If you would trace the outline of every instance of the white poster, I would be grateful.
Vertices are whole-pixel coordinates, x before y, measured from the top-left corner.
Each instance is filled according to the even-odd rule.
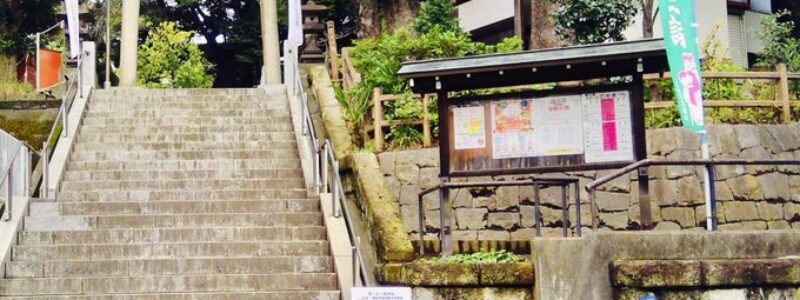
[[[586,94],[583,98],[583,118],[585,157],[585,163],[595,163],[619,161],[630,161],[634,159],[633,147],[632,126],[630,116],[631,111],[628,92],[621,91],[608,93]]]
[[[493,159],[519,158],[536,156],[535,149],[536,142],[532,119],[530,100],[520,99],[493,102],[491,106],[492,140],[492,145]]]
[[[459,107],[453,108],[454,140],[454,144],[455,150],[478,149],[486,148],[485,111],[483,106],[474,106],[472,107]]]
[[[537,143],[534,150],[537,156],[572,155],[584,153],[583,125],[581,121],[582,115],[581,95],[572,95],[570,96],[559,96],[533,100],[533,106],[532,125]]]
[[[352,287],[350,300],[412,300],[412,291],[410,287]]]

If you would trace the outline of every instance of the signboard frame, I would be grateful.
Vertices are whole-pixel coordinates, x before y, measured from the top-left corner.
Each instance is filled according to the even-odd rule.
[[[634,74],[630,83],[552,89],[548,90],[447,98],[447,93],[439,93],[441,154],[440,174],[444,177],[456,177],[514,175],[559,172],[589,171],[624,167],[646,157],[646,142],[644,122],[631,122],[630,126],[633,150],[633,159],[608,162],[585,163],[582,155],[559,155],[555,156],[501,159],[486,158],[487,149],[456,149],[455,138],[453,109],[467,106],[485,105],[485,117],[486,147],[492,147],[492,115],[489,111],[491,104],[511,98],[528,99],[535,101],[547,100],[541,98],[564,96],[581,96],[585,94],[616,92],[628,92],[628,102],[630,110],[630,120],[643,120],[645,115],[641,74]],[[484,157],[479,157],[482,151]]]

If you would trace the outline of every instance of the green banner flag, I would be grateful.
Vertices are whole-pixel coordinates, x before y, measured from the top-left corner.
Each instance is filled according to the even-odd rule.
[[[705,132],[702,89],[702,81],[700,73],[700,61],[695,18],[695,0],[659,0],[659,6],[666,49],[676,96],[676,102],[681,118],[684,127],[693,131],[701,133]]]

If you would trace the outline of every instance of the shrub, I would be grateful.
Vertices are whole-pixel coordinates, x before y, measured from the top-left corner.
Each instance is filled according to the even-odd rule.
[[[420,102],[411,98],[411,93],[405,81],[396,74],[403,61],[463,56],[499,52],[519,51],[522,47],[522,41],[516,37],[506,39],[494,46],[472,41],[469,34],[459,31],[448,31],[439,26],[432,26],[427,32],[419,34],[406,28],[400,28],[391,33],[383,33],[377,37],[358,40],[351,51],[351,56],[354,66],[362,74],[362,81],[347,93],[347,100],[343,104],[348,119],[358,131],[363,129],[358,126],[367,114],[370,106],[374,87],[380,87],[385,94],[404,94],[404,99],[386,104],[385,117],[392,118],[422,119],[422,107]],[[414,147],[421,139],[421,135],[416,127],[406,125],[392,127],[387,137],[395,148]],[[429,105],[429,117],[434,123],[438,115],[434,98]],[[392,142],[395,138],[403,141]]]
[[[456,32],[460,31],[459,22],[451,16],[454,9],[454,3],[450,0],[426,0],[421,4],[418,17],[414,21],[414,28],[417,33],[427,33],[434,27],[440,27],[442,30]]]
[[[624,40],[623,31],[629,26],[639,7],[636,1],[624,0],[556,0],[559,6],[553,13],[556,33],[561,39],[571,41],[576,44],[590,44]]]
[[[192,32],[177,30],[174,22],[163,22],[149,32],[147,40],[140,46],[138,53],[137,85],[153,88],[210,88],[213,82],[213,77],[207,73],[211,70],[211,64],[204,57],[197,45],[191,42]]]

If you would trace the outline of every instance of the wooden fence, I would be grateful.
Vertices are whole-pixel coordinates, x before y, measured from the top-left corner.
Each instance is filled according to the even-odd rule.
[[[773,100],[726,100],[712,99],[704,100],[704,106],[717,108],[726,107],[730,108],[745,107],[764,107],[781,108],[782,114],[781,120],[785,123],[790,123],[792,120],[791,112],[792,104],[791,96],[789,92],[789,80],[794,79],[800,79],[800,73],[788,73],[787,68],[785,64],[777,64],[775,72],[702,72],[702,79],[720,79],[743,80],[774,80],[776,83],[776,98]],[[668,101],[658,101],[646,103],[644,108],[649,109],[667,108],[675,106],[675,101],[670,100]],[[670,73],[647,76],[644,79],[649,79],[670,78]]]

